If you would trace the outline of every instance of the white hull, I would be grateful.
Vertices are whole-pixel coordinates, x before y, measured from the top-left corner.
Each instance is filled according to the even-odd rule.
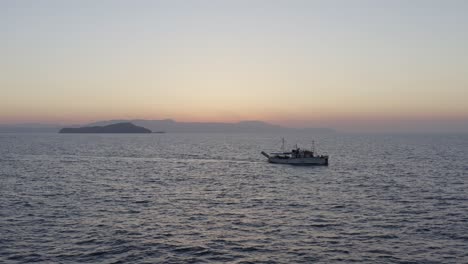
[[[298,165],[319,165],[328,166],[328,162],[329,156],[327,155],[316,155],[314,149],[310,150],[305,149],[301,149],[297,146],[289,152],[284,152],[284,140],[283,138],[282,152],[272,153],[269,154],[264,151],[260,153],[267,158],[269,163],[281,164]]]
[[[279,164],[301,165],[328,165],[328,157],[317,157],[297,158],[287,158],[269,157],[267,162]]]

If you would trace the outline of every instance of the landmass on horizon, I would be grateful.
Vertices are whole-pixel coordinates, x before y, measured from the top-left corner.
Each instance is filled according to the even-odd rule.
[[[127,122],[123,122],[119,123],[111,124],[103,126],[88,126],[76,128],[62,128],[58,133],[152,133],[152,131],[146,128],[139,126],[134,125],[133,123]]]
[[[106,126],[118,123],[131,123],[137,126],[143,127],[153,131],[178,132],[263,132],[277,132],[281,133],[286,132],[292,132],[305,131],[313,133],[332,133],[336,131],[334,129],[321,127],[310,128],[294,128],[277,125],[261,121],[242,121],[235,123],[209,122],[178,122],[171,119],[155,120],[135,119],[129,120],[124,119],[120,120],[112,120],[100,121],[88,124],[68,126],[70,128],[89,127],[102,126]],[[0,125],[0,132],[7,133],[16,133],[21,132],[25,133],[30,132],[58,132],[64,125],[55,124],[48,124],[44,125],[38,124],[24,124],[20,125]]]

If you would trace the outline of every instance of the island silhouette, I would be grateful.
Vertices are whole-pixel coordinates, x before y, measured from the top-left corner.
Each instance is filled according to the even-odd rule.
[[[152,133],[152,131],[146,128],[139,126],[137,126],[130,122],[123,122],[102,126],[89,126],[74,128],[62,128],[58,133]]]
[[[283,133],[300,131],[314,133],[331,133],[335,130],[328,128],[313,127],[299,128],[292,128],[255,120],[235,122],[236,123],[214,122],[181,122],[171,119],[155,120],[133,119],[131,120],[112,120],[100,121],[93,123],[87,125],[90,126],[100,126],[124,122],[130,122],[136,125],[145,127],[154,131],[177,132],[226,132],[230,133],[235,132],[248,132],[261,133],[276,132]]]
[[[0,133],[38,133],[51,132],[55,133],[59,132],[64,133],[113,133],[111,132],[86,132],[71,132],[71,129],[82,128],[98,127],[102,127],[115,124],[128,123],[148,129],[157,133],[168,132],[166,133],[181,132],[185,133],[200,132],[212,132],[231,133],[240,132],[269,133],[273,132],[280,133],[298,132],[317,133],[332,133],[336,131],[332,128],[320,127],[308,127],[298,128],[286,127],[261,121],[242,121],[233,123],[221,122],[181,122],[170,119],[156,120],[134,119],[120,119],[116,120],[104,120],[86,124],[78,125],[68,125],[63,129],[65,125],[55,124],[28,123],[8,125],[6,124],[0,124]]]

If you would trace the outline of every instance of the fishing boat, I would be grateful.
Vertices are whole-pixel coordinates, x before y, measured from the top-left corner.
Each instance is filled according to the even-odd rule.
[[[260,153],[267,158],[270,163],[282,164],[299,165],[321,165],[328,166],[329,155],[316,155],[315,152],[314,142],[312,142],[312,149],[308,150],[309,149],[301,149],[296,145],[290,152],[286,152],[284,147],[285,143],[285,139],[282,139],[282,152],[268,153],[264,151]]]

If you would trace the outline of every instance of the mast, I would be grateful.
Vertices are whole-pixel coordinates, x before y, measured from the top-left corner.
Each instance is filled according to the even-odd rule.
[[[282,152],[285,152],[285,140],[286,139],[282,138],[282,144],[281,148]]]

